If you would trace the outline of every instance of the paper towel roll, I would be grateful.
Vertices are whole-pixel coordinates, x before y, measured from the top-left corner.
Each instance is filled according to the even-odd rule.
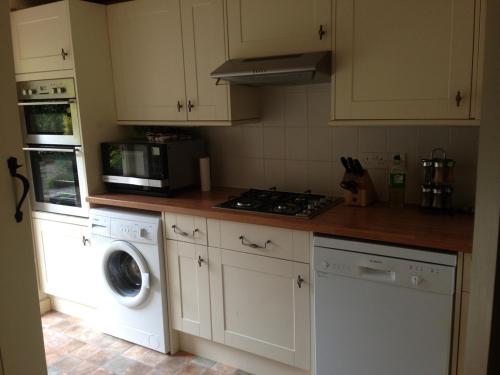
[[[210,191],[211,189],[210,167],[210,158],[208,157],[203,157],[199,159],[200,167],[200,172],[201,190],[204,191]]]

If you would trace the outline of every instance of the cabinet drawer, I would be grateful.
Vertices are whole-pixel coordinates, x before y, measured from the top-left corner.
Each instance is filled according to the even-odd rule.
[[[203,245],[207,245],[207,234],[206,219],[202,217],[187,215],[164,213],[165,237],[168,239],[175,240]]]
[[[220,231],[220,237],[210,234],[210,246],[234,250],[277,258],[291,260],[308,263],[310,258],[310,239],[309,232],[297,231],[288,229],[257,225],[225,221],[218,221],[218,227],[211,221],[211,231],[215,229]]]

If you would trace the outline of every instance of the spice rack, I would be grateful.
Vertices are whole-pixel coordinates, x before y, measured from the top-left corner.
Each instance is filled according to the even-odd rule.
[[[447,158],[445,150],[441,148],[437,148],[431,151],[430,159],[421,159],[422,174],[421,197],[420,208],[425,211],[436,213],[450,213],[453,211],[452,198],[454,189],[455,175],[455,160]]]

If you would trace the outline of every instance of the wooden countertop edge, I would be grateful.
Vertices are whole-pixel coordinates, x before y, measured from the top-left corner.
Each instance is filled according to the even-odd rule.
[[[190,207],[165,203],[153,203],[138,199],[137,201],[119,198],[110,198],[109,194],[101,196],[97,195],[87,197],[87,201],[92,204],[144,210],[201,216],[211,219],[223,220],[257,224],[318,233],[329,235],[348,237],[363,240],[382,242],[440,251],[446,251],[468,253],[472,253],[472,241],[464,236],[463,240],[454,240],[447,243],[444,238],[434,239],[415,235],[410,232],[406,233],[396,232],[389,229],[379,230],[372,228],[352,228],[333,223],[317,222],[314,218],[309,220],[268,216],[244,212],[220,210],[212,207]]]

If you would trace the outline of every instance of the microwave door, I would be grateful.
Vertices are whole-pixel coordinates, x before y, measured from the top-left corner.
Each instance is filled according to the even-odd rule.
[[[149,178],[148,162],[149,158],[148,151],[148,147],[141,145],[126,145],[122,151],[122,164],[123,176],[130,177]]]

